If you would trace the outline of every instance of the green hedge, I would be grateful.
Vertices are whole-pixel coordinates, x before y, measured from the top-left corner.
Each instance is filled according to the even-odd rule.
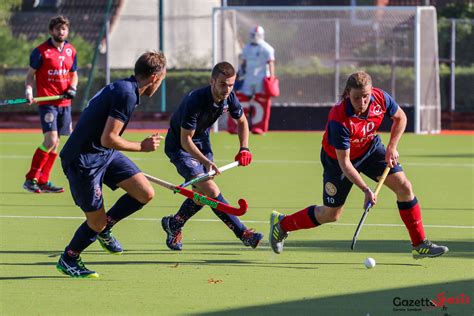
[[[208,84],[210,79],[210,72],[206,71],[195,71],[177,72],[169,71],[167,75],[166,84],[166,112],[172,112],[179,104],[182,98],[191,90]],[[5,99],[22,98],[24,94],[24,76],[7,76],[0,74],[0,98]],[[157,112],[161,111],[161,90],[159,89],[152,98],[142,97],[141,104],[137,109],[138,111],[153,112]],[[83,99],[87,82],[87,75],[80,75],[77,96],[73,101],[73,111],[81,111]],[[105,78],[103,74],[100,74],[95,77],[89,93],[89,99],[105,85]],[[17,105],[13,106],[3,106],[0,111],[36,111],[36,109],[26,105]],[[111,74],[111,81],[121,78],[129,77],[134,71],[113,71]]]
[[[173,112],[183,98],[190,90],[207,85],[210,79],[210,71],[177,71],[169,70],[166,81],[166,112]],[[301,100],[311,103],[311,93],[308,93],[308,101],[304,97],[304,93],[297,88],[297,82],[333,82],[334,74],[320,69],[318,73],[307,71],[298,72],[279,69],[278,74],[282,84],[281,89],[282,99],[289,100]],[[458,111],[474,111],[474,93],[471,86],[474,81],[474,67],[457,67],[456,72],[456,106]],[[0,99],[24,97],[24,76],[6,76],[0,73]],[[412,90],[412,69],[397,68],[396,78],[397,82],[397,100],[400,104],[413,102],[411,100],[403,100],[403,92]],[[450,97],[450,78],[449,67],[443,66],[440,69],[440,81],[442,109],[448,109]],[[366,69],[372,76],[376,86],[383,87],[390,87],[390,70],[388,66],[374,66]],[[141,106],[136,110],[148,112],[161,112],[161,94],[160,90],[151,99],[143,96]],[[81,111],[82,103],[87,76],[81,75],[78,96],[73,102],[73,111]],[[104,85],[105,81],[103,74],[99,74],[94,80],[90,93],[89,98],[93,96]],[[36,111],[36,109],[25,105],[18,105],[14,106],[3,106],[0,111]],[[112,80],[129,76],[132,71],[113,71],[111,75]],[[345,79],[355,69],[341,69],[341,81]],[[329,100],[333,98],[332,92],[329,88],[326,93]],[[345,83],[341,82],[341,89]],[[285,86],[284,82],[291,83]]]

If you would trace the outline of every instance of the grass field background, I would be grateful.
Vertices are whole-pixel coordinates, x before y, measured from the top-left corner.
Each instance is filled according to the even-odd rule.
[[[474,311],[473,219],[474,203],[474,136],[432,135],[404,135],[399,147],[401,161],[420,201],[426,231],[429,238],[450,248],[448,255],[436,259],[412,260],[408,234],[399,217],[393,193],[384,187],[379,196],[379,202],[369,215],[359,237],[356,251],[349,250],[352,237],[362,212],[363,194],[353,188],[340,222],[310,230],[294,232],[287,239],[283,254],[274,255],[268,244],[268,218],[273,209],[291,213],[312,204],[320,204],[322,196],[322,168],[318,160],[322,133],[269,133],[264,136],[252,136],[250,145],[254,159],[250,167],[230,169],[216,179],[227,201],[235,205],[239,198],[245,198],[251,207],[242,219],[246,225],[264,233],[264,242],[257,250],[246,248],[206,207],[184,227],[183,252],[171,252],[165,244],[159,219],[176,211],[184,198],[160,187],[155,187],[156,198],[142,210],[116,226],[114,232],[126,250],[122,256],[107,255],[96,242],[84,252],[82,257],[88,267],[100,273],[100,279],[70,279],[58,273],[55,268],[58,257],[83,219],[83,214],[73,202],[59,163],[54,168],[52,181],[67,188],[65,194],[33,194],[22,190],[22,184],[34,151],[43,138],[39,133],[0,133],[0,314],[5,315],[52,315],[56,314],[107,315],[229,314],[280,315],[284,314],[361,315],[403,314],[411,308],[434,315],[472,315]],[[179,185],[182,180],[160,148],[156,153],[128,153],[143,171]],[[442,292],[446,297],[460,297],[463,293],[471,298],[469,304],[447,304],[447,310],[420,307],[394,306],[394,299],[409,300],[436,299]],[[224,133],[212,134],[213,147],[218,166],[231,162],[238,148],[237,137]],[[109,208],[123,192],[104,189],[105,204]],[[362,263],[366,257],[374,257],[378,265],[369,271]],[[127,139],[142,140],[146,133],[125,133]]]

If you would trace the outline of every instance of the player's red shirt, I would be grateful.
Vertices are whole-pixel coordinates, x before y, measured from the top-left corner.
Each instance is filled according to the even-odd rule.
[[[345,150],[350,149],[350,159],[353,160],[361,156],[368,151],[379,128],[386,113],[391,117],[397,112],[399,106],[387,92],[377,88],[373,88],[367,116],[356,116],[349,98],[344,99],[333,107],[330,111],[322,143],[324,151],[333,159],[337,159],[336,153],[336,149]]]
[[[51,39],[49,39],[34,49],[30,57],[30,66],[36,70],[36,80],[37,96],[52,96],[64,94],[67,90],[71,83],[70,72],[75,72],[77,69],[76,50],[70,43],[66,41],[62,50],[60,51],[53,45]],[[71,100],[67,99],[63,99],[63,100],[40,102],[39,105],[45,105],[43,104],[62,106],[71,106]]]

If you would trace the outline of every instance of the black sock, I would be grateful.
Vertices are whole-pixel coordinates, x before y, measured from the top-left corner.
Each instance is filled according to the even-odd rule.
[[[143,208],[144,204],[143,204],[131,196],[127,193],[120,197],[110,210],[106,213],[107,217],[107,225],[105,229],[101,233],[108,231],[118,222],[123,219],[129,216],[135,212]]]
[[[72,239],[69,244],[65,249],[65,254],[72,258],[77,258],[84,249],[85,249],[96,240],[98,233],[92,229],[87,225],[87,222],[83,222],[76,231]]]
[[[243,233],[246,229],[245,225],[241,222],[237,216],[231,215],[220,211],[216,209],[212,209],[213,211],[216,215],[220,219],[233,231],[236,236],[236,237],[241,238],[243,234]],[[219,196],[215,199],[223,203],[228,204],[228,203],[220,193]]]
[[[196,204],[193,200],[188,198],[182,204],[180,208],[176,214],[174,216],[170,222],[170,225],[173,230],[179,229],[184,226],[185,223],[193,216],[204,207],[201,205]]]

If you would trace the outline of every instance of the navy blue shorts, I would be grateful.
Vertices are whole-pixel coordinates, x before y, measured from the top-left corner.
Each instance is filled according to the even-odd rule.
[[[63,170],[69,182],[71,193],[75,203],[78,206],[85,212],[90,212],[98,210],[103,206],[102,187],[103,183],[113,190],[118,189],[117,184],[141,172],[139,168],[127,157],[119,151],[115,151],[109,155],[93,154],[83,154],[70,163],[66,163],[62,161]]]
[[[166,153],[170,159],[170,160],[175,166],[178,172],[187,182],[198,175],[208,172],[205,168],[203,164],[201,164],[198,160],[193,157],[187,152],[183,150],[179,150],[172,153]],[[212,151],[207,153],[203,153],[209,160],[213,161],[213,155]]]
[[[330,158],[322,148],[321,151],[321,160],[324,169],[323,178],[323,202],[325,206],[332,207],[338,207],[344,205],[347,197],[352,187],[353,183],[345,177],[339,166],[337,159]],[[352,163],[357,171],[364,174],[373,180],[377,182],[377,177],[381,176],[386,166],[385,157],[386,150],[384,145],[380,142],[376,141],[364,156],[358,158],[352,161]],[[399,164],[390,170],[389,174],[403,171],[402,167]]]
[[[42,105],[38,107],[40,116],[43,133],[54,131],[58,131],[58,135],[70,135],[72,130],[71,106],[61,107],[50,105]]]

